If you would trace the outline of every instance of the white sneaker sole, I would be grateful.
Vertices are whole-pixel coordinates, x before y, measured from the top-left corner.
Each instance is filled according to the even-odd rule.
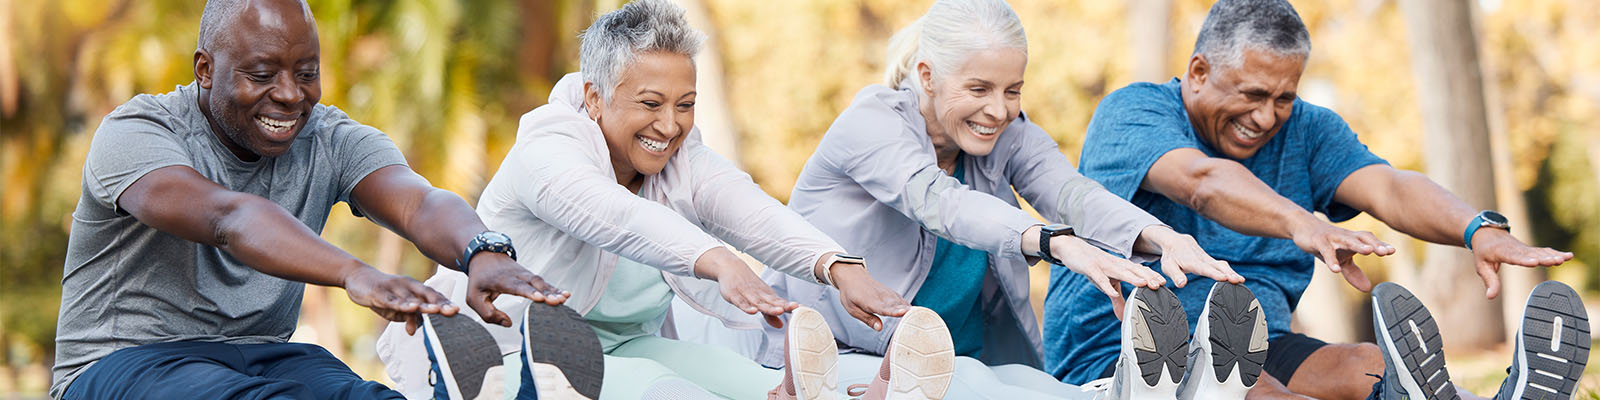
[[[891,365],[887,400],[942,399],[945,395],[954,374],[954,357],[953,344],[949,330],[940,316],[931,310],[921,307],[911,307],[892,335],[887,355],[891,358]]]
[[[1176,398],[1180,382],[1185,370],[1189,345],[1189,337],[1187,317],[1179,301],[1169,288],[1164,286],[1159,289],[1136,288],[1134,294],[1126,303],[1121,333],[1123,338],[1121,353],[1118,362],[1122,364],[1124,391],[1128,400],[1170,400]]]
[[[1195,354],[1187,368],[1188,374],[1178,397],[1185,400],[1202,399],[1242,399],[1258,380],[1264,365],[1267,349],[1267,326],[1259,302],[1249,290],[1241,285],[1223,282],[1215,284],[1209,294],[1191,341],[1191,352]]]
[[[797,398],[807,400],[832,400],[837,398],[838,380],[836,367],[838,352],[834,337],[824,317],[816,310],[806,307],[800,307],[791,313],[786,339],[788,343],[790,365],[786,366],[785,373],[792,374],[791,378],[795,386]]]

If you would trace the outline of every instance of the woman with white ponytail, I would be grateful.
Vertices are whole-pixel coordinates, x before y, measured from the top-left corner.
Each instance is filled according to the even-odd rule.
[[[1186,272],[1226,281],[1243,281],[1226,264],[1212,259],[1193,241],[1077,173],[1053,140],[1019,110],[1028,51],[1024,29],[1014,11],[1001,0],[939,0],[924,15],[891,39],[884,84],[865,87],[831,126],[798,178],[788,205],[851,252],[871,260],[871,276],[911,300],[913,310],[878,331],[847,323],[851,314],[838,306],[841,292],[770,271],[765,278],[788,297],[819,310],[831,323],[835,338],[854,353],[839,356],[840,386],[869,382],[868,397],[891,393],[957,398],[1061,398],[1089,396],[1041,371],[1041,333],[1029,299],[1028,267],[1042,259],[1088,277],[1115,303],[1123,303],[1119,282],[1155,289],[1167,281],[1162,274],[1117,255],[1139,260],[1161,258],[1175,284],[1184,285]],[[1039,221],[1020,208],[1016,194],[1027,200],[1051,225]]]

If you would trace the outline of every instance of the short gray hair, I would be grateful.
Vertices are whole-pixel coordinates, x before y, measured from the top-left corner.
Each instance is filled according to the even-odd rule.
[[[689,26],[683,9],[665,0],[638,0],[629,3],[617,10],[602,15],[588,28],[580,34],[580,71],[585,82],[592,83],[599,89],[603,99],[609,100],[625,68],[642,52],[661,51],[684,55],[692,61],[701,48],[705,35]]]
[[[208,0],[203,8],[199,33],[197,40],[197,50],[213,51],[213,46],[221,45],[223,41],[227,40],[228,36],[223,34],[238,16],[246,8],[245,0]],[[312,14],[304,0],[296,1],[301,7],[307,18],[310,19]]]
[[[1219,0],[1211,8],[1203,24],[1195,44],[1194,55],[1204,55],[1209,64],[1222,68],[1233,68],[1241,64],[1243,50],[1248,47],[1267,50],[1279,55],[1308,57],[1311,49],[1308,31],[1298,14],[1286,0]]]
[[[940,77],[975,52],[999,48],[1019,49],[1027,54],[1026,35],[1018,16],[1004,0],[940,0],[935,2],[923,16],[893,36],[888,46],[884,84],[898,89],[901,82],[915,72],[917,63],[928,62],[935,77]]]

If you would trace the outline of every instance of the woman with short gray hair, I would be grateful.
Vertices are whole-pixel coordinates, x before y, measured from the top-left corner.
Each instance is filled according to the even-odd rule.
[[[857,352],[839,356],[841,384],[866,382],[869,396],[886,391],[938,397],[947,391],[952,398],[1050,398],[1091,396],[1041,371],[1041,333],[1029,299],[1028,267],[1041,258],[1096,281],[1098,291],[1120,304],[1120,282],[1155,289],[1167,280],[1161,274],[1116,255],[1163,259],[1170,268],[1164,272],[1182,286],[1185,271],[1230,281],[1240,279],[1224,264],[1206,255],[1192,239],[1173,230],[1079,174],[1048,135],[1019,110],[1028,49],[1024,30],[1015,12],[1002,0],[939,0],[925,14],[891,39],[884,83],[863,88],[830,127],[801,172],[790,199],[790,207],[851,250],[872,259],[872,276],[897,289],[916,306],[934,310],[944,323],[926,334],[908,335],[904,320],[880,332],[835,323],[834,337]],[[766,279],[783,293],[819,310],[829,321],[840,321],[847,315],[831,305],[837,292],[770,272]],[[1018,193],[1045,218],[1073,225],[1046,225],[1019,208]],[[920,342],[933,342],[943,333],[943,346],[915,347]],[[946,354],[941,357],[911,357],[907,354]],[[926,336],[924,341],[907,341],[903,336]]]
[[[693,119],[696,96],[694,59],[703,37],[686,23],[683,10],[665,0],[638,0],[601,16],[581,35],[580,72],[566,75],[553,87],[548,104],[526,113],[520,121],[517,141],[482,194],[476,209],[487,223],[527,249],[518,262],[571,292],[568,303],[597,333],[605,361],[601,398],[632,399],[663,393],[696,398],[832,398],[837,386],[833,373],[836,350],[828,323],[815,311],[779,297],[724,242],[743,250],[773,271],[803,281],[835,288],[843,294],[841,306],[857,317],[846,323],[874,329],[883,325],[878,316],[903,316],[909,305],[893,291],[870,279],[862,259],[844,253],[842,247],[765,193],[746,174],[703,144]],[[787,371],[770,370],[724,347],[665,338],[674,332],[662,329],[674,300],[733,329],[760,330],[763,316],[773,326],[784,325],[778,317],[788,314],[788,327],[778,345],[788,350]],[[511,328],[491,327],[509,364],[518,362],[519,343]],[[467,276],[442,268],[427,284],[442,288],[461,287]],[[528,319],[527,334],[536,336],[540,328]],[[507,295],[497,302],[521,302]]]

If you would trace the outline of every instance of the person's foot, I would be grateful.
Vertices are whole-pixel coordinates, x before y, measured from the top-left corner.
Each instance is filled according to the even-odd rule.
[[[1186,373],[1178,391],[1178,399],[1242,399],[1255,384],[1262,371],[1268,348],[1268,333],[1264,313],[1252,292],[1243,285],[1219,281],[1213,286],[1190,343]]]
[[[434,389],[434,400],[503,399],[502,395],[504,374],[500,352],[493,338],[480,322],[463,314],[447,317],[435,314],[423,314],[422,330],[424,343],[431,365],[429,380]]]
[[[527,307],[522,327],[522,355],[521,384],[517,399],[597,399],[600,395],[604,370],[603,354],[597,337],[590,325],[574,310],[564,305],[553,306],[533,301]]]
[[[1554,281],[1547,281],[1537,286],[1530,294],[1524,309],[1524,315],[1517,335],[1513,361],[1507,377],[1495,399],[1499,400],[1522,399],[1571,399],[1585,368],[1590,348],[1590,327],[1585,308],[1578,294],[1567,285]]]
[[[1123,315],[1121,352],[1106,398],[1120,400],[1175,399],[1180,379],[1185,375],[1186,357],[1190,344],[1187,318],[1180,301],[1170,289],[1164,286],[1154,290],[1142,287],[1137,288],[1126,303]]]
[[[769,400],[807,400],[820,399],[831,400],[837,397],[838,380],[836,367],[838,352],[832,332],[824,317],[814,309],[802,306],[791,312],[785,337],[785,364],[783,380],[778,387],[769,392]]]
[[[913,306],[901,319],[891,339],[879,372],[869,385],[850,385],[849,394],[863,400],[898,399],[943,399],[953,377],[954,369],[954,357],[953,343],[947,326],[938,314],[926,308]]]
[[[1410,292],[1395,283],[1385,282],[1378,285],[1372,290],[1374,327],[1379,347],[1386,365],[1380,385],[1375,385],[1376,398],[1382,400],[1417,399],[1435,399],[1454,400],[1459,399],[1456,388],[1451,382],[1445,363],[1440,332],[1434,319],[1423,303]]]

